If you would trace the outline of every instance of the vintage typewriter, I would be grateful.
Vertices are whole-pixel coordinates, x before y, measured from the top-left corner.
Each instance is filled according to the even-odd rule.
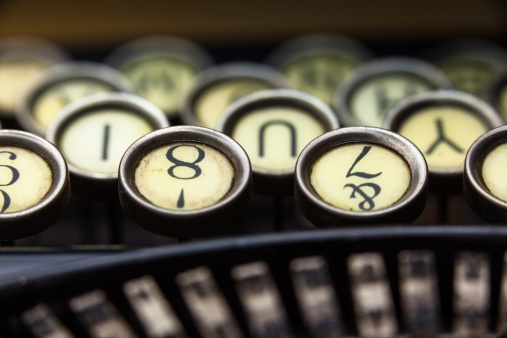
[[[414,3],[409,11],[399,1],[364,10],[365,2],[342,4],[300,4],[274,3],[248,15],[236,2],[191,5],[154,2],[149,10],[134,2],[73,4],[58,1],[47,4],[6,2],[0,10],[5,23],[0,44],[0,194],[0,337],[452,337],[494,337],[507,335],[507,238],[502,153],[507,137],[507,43],[499,32],[505,28],[503,3],[465,1],[451,22],[438,5]],[[14,37],[14,33],[40,34],[68,47],[66,51],[42,38]],[[416,28],[426,14],[433,13],[434,27],[426,24],[424,33]],[[92,25],[81,30],[78,22],[95,19],[97,35]],[[414,24],[392,19],[405,15],[413,19]],[[355,30],[346,13],[362,24]],[[52,19],[36,20],[42,11]],[[461,39],[474,34],[488,39]]]

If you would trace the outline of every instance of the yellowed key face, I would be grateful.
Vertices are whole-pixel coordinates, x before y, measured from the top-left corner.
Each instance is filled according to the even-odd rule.
[[[321,99],[326,103],[331,104],[334,93],[338,85],[344,77],[357,67],[358,62],[348,58],[334,54],[316,54],[311,56],[301,57],[296,59],[289,63],[283,68],[283,72],[295,87],[295,88],[311,94]]]
[[[188,142],[177,142],[157,148],[145,155],[140,161],[135,171],[135,184],[139,192],[154,205],[171,210],[192,210],[199,209],[216,204],[227,194],[233,183],[235,176],[235,171],[228,157],[220,151],[210,146],[198,143]]]
[[[350,144],[340,146],[325,153],[313,164],[310,176],[310,182],[314,190],[325,202],[342,209],[356,211],[367,211],[383,209],[392,205],[404,195],[410,184],[411,178],[410,168],[402,157],[396,153],[382,146],[364,143]]]
[[[482,168],[482,177],[486,186],[494,196],[504,201],[507,201],[507,175],[505,175],[507,164],[507,142],[499,145],[486,155]]]
[[[43,59],[23,58],[15,58],[0,60],[0,110],[7,114],[14,116],[16,105],[18,100],[25,92],[31,81],[51,64]]]
[[[369,126],[382,127],[386,115],[392,107],[406,97],[433,89],[427,82],[417,77],[406,74],[386,74],[366,80],[357,87],[352,94],[349,101],[349,110],[354,118],[362,125]]]
[[[102,92],[108,92],[115,91],[111,87],[103,83],[89,79],[75,79],[61,82],[50,87],[38,96],[33,105],[32,112],[33,117],[36,123],[45,130],[46,130],[52,120],[61,109],[69,103],[80,98],[90,94]]]
[[[413,114],[403,122],[398,131],[398,133],[404,136],[413,142],[421,151],[424,155],[429,167],[439,168],[458,169],[462,167],[464,162],[467,150],[475,140],[489,129],[480,118],[469,112],[460,108],[452,107],[433,107],[420,110]]]
[[[455,89],[469,93],[479,97],[484,97],[486,87],[496,72],[496,68],[492,65],[486,62],[482,62],[478,60],[464,60],[451,60],[439,64],[439,66],[442,70],[449,78],[454,85]]]
[[[37,204],[42,200],[49,190],[52,184],[52,172],[46,161],[36,153],[27,149],[19,147],[6,147],[2,146],[0,149],[0,192],[1,208],[0,213],[11,213],[27,209]]]
[[[189,63],[179,58],[173,58],[166,56],[145,58],[130,63],[121,69],[122,73],[133,83],[137,94],[145,98],[155,104],[163,111],[167,113],[171,113],[179,110],[180,100],[187,92],[197,72],[196,68]]]
[[[119,164],[122,156],[129,146],[139,138],[154,130],[153,126],[145,119],[136,114],[125,110],[115,109],[101,109],[80,116],[70,122],[63,132],[59,142],[59,147],[66,160],[75,167],[91,172],[109,174],[113,174],[118,172]]]
[[[272,107],[252,111],[240,118],[233,130],[232,136],[246,151],[254,167],[275,171],[280,171],[293,170],[295,166],[298,155],[302,150],[310,141],[324,133],[325,129],[322,123],[310,114],[302,110],[290,107]]]
[[[261,90],[273,88],[274,87],[264,82],[247,79],[235,79],[218,83],[209,88],[203,93],[200,96],[195,105],[195,113],[196,117],[204,127],[211,128],[215,128],[219,118],[230,103],[239,98],[248,94]]]

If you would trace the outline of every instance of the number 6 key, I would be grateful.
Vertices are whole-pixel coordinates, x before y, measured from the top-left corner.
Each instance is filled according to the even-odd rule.
[[[0,135],[0,240],[12,240],[32,235],[42,231],[58,219],[65,209],[70,199],[70,187],[67,166],[61,154],[52,144],[37,136],[26,132],[11,130],[1,130]]]
[[[172,237],[187,238],[205,236],[238,219],[250,202],[252,187],[252,178],[250,162],[245,152],[238,143],[222,133],[202,127],[181,126],[168,128],[153,132],[136,141],[125,153],[120,164],[119,175],[119,187],[120,201],[125,212],[136,223],[152,232]]]

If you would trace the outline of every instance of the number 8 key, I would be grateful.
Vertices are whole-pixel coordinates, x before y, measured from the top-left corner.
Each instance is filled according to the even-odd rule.
[[[127,215],[138,224],[150,231],[163,235],[181,238],[199,237],[209,235],[220,228],[238,219],[249,204],[252,187],[252,178],[250,162],[247,155],[240,145],[226,135],[213,130],[200,127],[181,126],[168,128],[153,132],[136,141],[126,152],[120,164],[119,179],[120,202]]]

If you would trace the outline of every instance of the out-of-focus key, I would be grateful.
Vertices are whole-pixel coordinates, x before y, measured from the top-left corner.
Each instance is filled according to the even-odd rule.
[[[82,325],[87,329],[89,335],[94,338],[134,338],[136,335],[122,316],[118,312],[116,308],[107,298],[106,294],[100,290],[95,290],[73,298],[69,300],[69,307],[77,316]]]
[[[217,123],[219,119],[229,104],[241,97],[257,91],[274,88],[286,88],[290,87],[288,81],[279,73],[276,70],[262,64],[248,63],[229,63],[210,68],[200,73],[196,79],[184,104],[181,117],[184,123],[190,125],[196,125],[216,129]]]
[[[490,292],[490,274],[489,259],[486,253],[460,252],[455,256],[454,277],[453,285],[454,293],[453,307],[454,313],[454,334],[458,337],[462,338],[483,337],[487,336],[489,320]]]
[[[335,289],[330,278],[326,262],[323,257],[317,256],[310,257],[298,258],[291,261],[290,266],[295,293],[299,303],[306,325],[313,336],[318,337],[339,337],[343,335],[343,326],[341,320],[341,311],[337,302]]]
[[[195,269],[183,272],[177,275],[176,280],[180,288],[186,304],[194,318],[201,335],[207,338],[236,337],[243,337],[227,303],[219,289],[218,289],[209,269],[206,267],[200,267]]]
[[[332,104],[332,98],[338,84],[361,63],[370,58],[370,52],[358,42],[350,38],[342,36],[329,34],[310,34],[294,38],[284,43],[276,49],[269,57],[267,62],[277,68],[288,78],[295,88],[313,95],[319,98],[328,104]]]
[[[432,337],[438,334],[440,331],[441,320],[440,315],[440,303],[439,299],[437,275],[435,269],[435,258],[433,253],[429,251],[402,251],[398,256],[399,267],[401,304],[402,305],[404,320],[412,337]]]
[[[389,283],[385,276],[386,272],[382,256],[378,253],[363,253],[351,255],[347,261],[351,285],[351,289],[358,331],[361,337],[370,337],[375,338],[396,336],[398,330]]]
[[[127,79],[114,69],[104,65],[86,62],[74,62],[54,66],[48,69],[34,82],[31,85],[24,96],[19,102],[16,113],[18,121],[25,130],[43,136],[51,122],[63,107],[75,100],[91,94],[102,92],[112,92],[119,91],[132,92],[131,86]]]
[[[462,40],[447,41],[443,44],[435,47],[426,53],[425,58],[437,66],[448,76],[456,90],[463,91],[481,98],[485,97],[488,84],[499,70],[507,61],[507,50],[502,46],[486,40],[468,39],[460,39]]]
[[[463,165],[467,151],[474,141],[485,132],[504,124],[503,119],[489,104],[469,94],[448,90],[424,93],[408,98],[393,108],[385,121],[386,128],[398,133],[412,141],[421,151],[424,155],[428,164],[430,179],[430,190],[434,192],[453,193],[462,191],[463,177]]]
[[[153,277],[149,276],[145,276],[126,282],[123,286],[123,290],[144,328],[148,337],[167,337],[182,338],[187,336],[184,331],[180,322]]]
[[[23,323],[28,327],[33,335],[38,338],[72,338],[74,337],[68,329],[63,325],[46,304],[41,303],[23,313],[22,318]]]
[[[106,58],[106,63],[116,68],[132,82],[136,93],[158,106],[170,119],[178,115],[180,108],[180,102],[186,95],[197,73],[212,63],[210,55],[202,48],[190,41],[180,38],[169,36],[152,36],[142,38],[129,42],[115,50]]]
[[[332,110],[322,101],[308,94],[299,91],[284,89],[271,89],[248,95],[229,106],[218,123],[217,128],[237,141],[246,151],[252,163],[254,178],[254,189],[257,193],[280,196],[293,194],[294,188],[294,170],[297,159],[301,151],[310,141],[324,133],[338,128],[339,124]]]
[[[0,137],[0,222],[0,240],[11,240],[35,234],[43,230],[55,222],[63,213],[67,206],[70,199],[70,188],[69,177],[66,163],[59,151],[50,143],[39,137],[22,131],[6,130],[0,130]]]
[[[286,313],[275,285],[270,275],[268,267],[264,262],[254,262],[237,266],[232,269],[231,273],[236,282],[236,288],[248,319],[248,323],[251,334],[255,337],[291,337],[289,324],[287,321]]]
[[[48,41],[33,37],[23,36],[17,37],[5,37],[0,40],[0,118],[15,119],[16,104],[19,99],[27,89],[31,82],[45,69],[52,65],[63,62],[67,60],[67,54],[57,46]]]
[[[73,187],[73,191],[88,197],[98,199],[106,199],[117,198],[118,170],[121,158],[129,146],[139,138],[155,130],[169,126],[167,119],[160,109],[148,101],[132,94],[122,93],[99,93],[82,98],[65,107],[51,123],[47,131],[46,138],[60,149],[68,163]]]
[[[314,140],[301,152],[296,166],[295,187],[295,195],[298,206],[304,215],[314,224],[321,227],[357,224],[408,223],[415,220],[422,211],[426,202],[428,173],[424,157],[414,144],[399,135],[380,128],[364,127],[350,127],[329,132]]]
[[[168,128],[153,132],[135,142],[127,151],[121,161],[119,173],[119,183],[120,201],[126,214],[139,225],[150,231],[163,235],[181,238],[191,238],[209,235],[237,220],[248,206],[251,196],[252,175],[249,159],[245,152],[237,142],[222,133],[206,128],[191,126],[181,126]]]
[[[450,83],[446,76],[437,68],[421,60],[409,58],[393,57],[384,59],[372,61],[359,67],[337,87],[333,101],[333,105],[337,112],[340,122],[345,126],[353,126],[360,125],[367,126],[382,127],[386,115],[392,107],[406,97],[419,93],[444,88],[450,88]]]

